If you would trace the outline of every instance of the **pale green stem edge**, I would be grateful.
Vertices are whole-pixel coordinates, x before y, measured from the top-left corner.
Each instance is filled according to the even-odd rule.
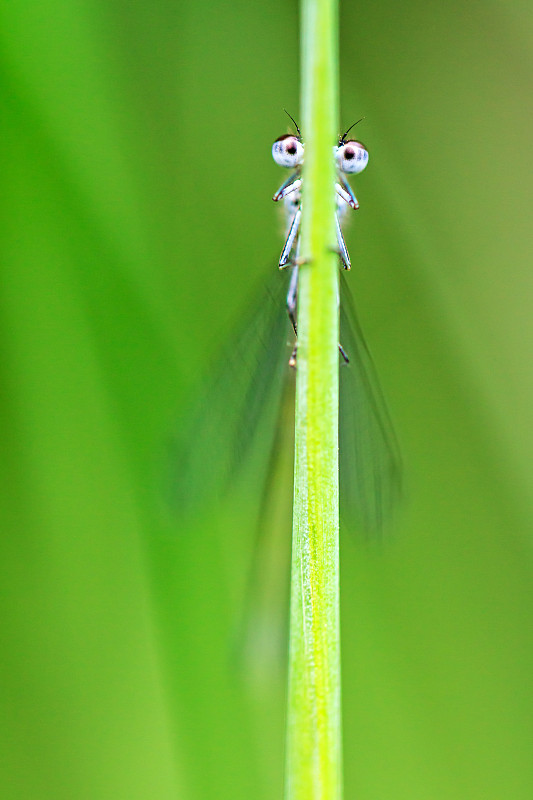
[[[286,781],[286,800],[342,800],[342,757],[340,688],[338,452],[338,378],[339,364],[338,257],[335,252],[335,172],[332,149],[338,130],[338,0],[301,0],[302,129],[305,145],[303,180],[300,258],[304,262],[300,268],[298,295],[298,334],[295,441],[295,473],[290,627]]]

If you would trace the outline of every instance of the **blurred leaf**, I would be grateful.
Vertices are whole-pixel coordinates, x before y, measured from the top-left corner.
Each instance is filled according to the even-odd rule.
[[[252,500],[241,495],[224,513],[181,530],[165,502],[161,462],[194,378],[210,361],[266,260],[275,264],[281,244],[271,198],[278,176],[269,154],[285,106],[297,115],[296,4],[203,3],[50,2],[32,5],[15,0],[2,8],[2,278],[0,288],[3,445],[2,516],[2,787],[5,798],[265,798],[281,796],[284,686],[277,680],[260,688],[244,681],[231,660],[232,637],[245,605],[254,529]],[[525,4],[430,4],[412,0],[407,6],[344,4],[341,12],[342,114],[339,129],[362,115],[370,166],[354,184],[361,207],[347,240],[353,265],[350,286],[400,440],[405,466],[406,500],[395,539],[380,546],[341,542],[346,795],[370,800],[530,799],[533,787],[531,537],[533,527],[531,250],[529,104],[532,16]]]

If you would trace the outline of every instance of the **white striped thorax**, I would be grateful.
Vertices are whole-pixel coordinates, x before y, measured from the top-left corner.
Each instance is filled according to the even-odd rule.
[[[298,257],[298,238],[301,213],[301,167],[303,163],[305,147],[297,123],[291,118],[297,130],[297,134],[285,134],[276,139],[272,146],[272,154],[276,163],[294,171],[273,196],[274,201],[284,200],[287,223],[286,240],[279,261],[280,268],[296,264]],[[369,156],[366,146],[356,139],[346,139],[348,132],[358,123],[354,123],[339,140],[332,150],[337,169],[337,178],[335,185],[337,203],[336,220],[338,249],[345,269],[350,269],[351,264],[340,225],[340,221],[349,207],[356,211],[360,206],[345,176],[361,173],[367,165]]]

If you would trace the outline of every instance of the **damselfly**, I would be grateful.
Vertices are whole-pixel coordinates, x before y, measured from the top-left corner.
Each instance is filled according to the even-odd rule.
[[[272,146],[272,153],[274,160],[278,165],[294,170],[273,196],[274,201],[284,200],[287,223],[287,232],[286,239],[279,261],[279,268],[283,269],[290,264],[294,267],[291,278],[286,300],[289,317],[296,334],[296,311],[298,276],[299,233],[301,216],[301,190],[302,184],[301,169],[304,159],[305,148],[299,127],[291,115],[285,112],[295,125],[297,134],[285,134],[276,139]],[[368,162],[368,151],[362,143],[354,139],[347,140],[347,135],[362,119],[348,128],[332,151],[337,167],[337,179],[335,183],[336,203],[335,219],[338,248],[344,269],[351,270],[351,263],[341,228],[340,221],[349,207],[355,210],[359,209],[359,204],[346,177],[347,174],[358,174],[364,170]],[[296,344],[289,361],[290,365],[295,366]],[[341,344],[339,347],[340,352],[346,363],[349,360]],[[290,258],[294,251],[295,257]]]
[[[283,399],[291,387],[291,366],[295,365],[295,348],[299,234],[304,143],[296,122],[296,134],[281,135],[273,144],[272,151],[276,163],[293,170],[274,196],[275,201],[283,200],[287,219],[286,240],[278,263],[283,272],[273,271],[261,296],[251,301],[228,345],[223,349],[178,437],[176,458],[178,462],[178,502],[183,509],[203,505],[235,479],[258,448],[267,454],[282,446],[282,437],[273,435],[282,418]],[[352,529],[381,530],[398,494],[400,478],[399,457],[392,428],[371,356],[363,336],[346,282],[340,274],[340,417],[339,442],[341,517]],[[337,200],[336,219],[338,249],[342,266],[348,271],[351,265],[341,227],[341,220],[349,208],[357,209],[359,205],[345,175],[360,173],[368,164],[368,151],[361,142],[347,138],[351,126],[332,149],[338,172],[335,187]]]
[[[301,215],[301,168],[304,158],[304,145],[299,127],[292,117],[288,115],[296,126],[297,134],[285,134],[276,139],[272,147],[272,155],[277,164],[294,170],[273,196],[273,201],[285,200],[286,211],[289,222],[287,237],[279,261],[279,268],[289,265],[292,251],[298,251],[298,237]],[[344,268],[348,270],[352,267],[340,225],[340,221],[349,206],[355,210],[359,209],[359,204],[346,178],[346,174],[357,174],[363,171],[367,165],[369,156],[366,147],[359,141],[346,138],[350,130],[363,120],[360,119],[345,132],[333,150],[338,173],[335,189],[337,202],[336,219],[337,240],[340,254]]]

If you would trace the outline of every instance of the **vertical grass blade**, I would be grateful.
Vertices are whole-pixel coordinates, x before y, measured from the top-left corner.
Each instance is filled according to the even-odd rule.
[[[342,796],[342,760],[340,692],[339,591],[338,535],[339,531],[338,488],[338,259],[336,253],[333,143],[337,134],[338,108],[338,14],[336,0],[302,0],[301,13],[302,53],[302,115],[305,144],[300,253],[303,263],[300,269],[298,297],[298,342],[295,440],[295,480],[291,600],[286,785],[286,800],[339,800]]]

